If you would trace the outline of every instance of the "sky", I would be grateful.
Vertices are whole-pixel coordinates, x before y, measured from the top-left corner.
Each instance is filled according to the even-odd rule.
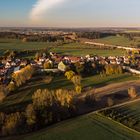
[[[140,27],[140,0],[0,0],[0,26],[3,27],[57,27]]]

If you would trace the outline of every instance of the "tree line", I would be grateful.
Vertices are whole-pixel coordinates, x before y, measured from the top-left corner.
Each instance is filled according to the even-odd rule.
[[[27,106],[23,112],[17,112],[9,114],[6,114],[3,112],[0,113],[0,135],[3,136],[18,134],[21,134],[34,131],[39,129],[43,127],[66,119],[72,117],[76,115],[76,108],[73,97],[76,93],[73,91],[60,89],[54,90],[42,89],[44,90],[38,89],[32,96],[32,103]]]

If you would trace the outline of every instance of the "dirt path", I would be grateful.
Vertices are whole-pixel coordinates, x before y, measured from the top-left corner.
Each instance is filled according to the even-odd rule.
[[[114,93],[127,91],[129,87],[134,86],[139,94],[140,94],[140,80],[134,80],[132,81],[117,83],[110,84],[99,88],[96,88],[92,90],[85,92],[85,94],[82,94],[78,96],[81,98],[85,97],[86,94],[90,94],[92,93],[100,97],[111,94],[115,94]]]

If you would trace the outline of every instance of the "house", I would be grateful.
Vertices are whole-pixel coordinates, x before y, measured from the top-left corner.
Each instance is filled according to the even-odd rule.
[[[5,68],[10,68],[11,67],[11,63],[9,62],[7,62],[5,66]]]
[[[72,63],[75,63],[80,61],[82,59],[80,57],[70,56],[68,56],[67,59],[68,60]]]
[[[26,66],[27,65],[27,61],[26,60],[22,60],[24,61],[21,61],[20,66]]]
[[[14,68],[14,73],[19,73],[20,71],[20,66],[18,66]]]
[[[65,72],[67,68],[67,66],[61,61],[58,65],[58,69],[63,72]]]
[[[124,57],[124,63],[129,65],[130,63],[129,58],[128,57]]]

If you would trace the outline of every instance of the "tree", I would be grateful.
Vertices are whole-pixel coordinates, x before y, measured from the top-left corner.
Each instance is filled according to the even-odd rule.
[[[75,86],[75,89],[76,93],[81,93],[82,89],[81,82],[81,76],[77,75],[76,76],[74,72],[70,70],[71,71],[67,71],[65,74],[65,75],[67,78],[67,79],[72,81]]]
[[[25,111],[25,115],[27,119],[27,124],[30,126],[34,125],[36,122],[36,113],[32,104],[29,104],[26,109]]]
[[[27,38],[23,38],[22,41],[22,42],[26,43],[24,42],[27,42]]]
[[[45,62],[44,65],[44,69],[51,69],[52,67],[52,63],[48,62]]]
[[[65,74],[65,75],[69,81],[70,80],[72,79],[72,78],[75,74],[71,69],[69,72],[68,70]]]
[[[33,103],[33,107],[35,110],[37,114],[37,121],[38,119],[41,126],[45,124],[47,124],[51,122],[55,122],[60,121],[60,120],[68,117],[72,115],[70,111],[73,107],[72,105],[72,101],[73,99],[70,91],[61,89],[55,90],[48,90],[46,89],[42,90],[40,89],[36,91],[32,97]]]
[[[74,64],[75,68],[76,68],[76,72],[79,74],[80,74],[84,71],[84,67],[81,63],[80,65],[80,62],[78,62]]]
[[[80,94],[82,91],[82,87],[80,85],[76,85],[78,86],[75,86],[75,90],[77,94]]]
[[[32,76],[34,72],[34,68],[30,65],[27,65],[27,66],[20,70],[20,72],[16,73],[15,72],[12,76],[13,81],[15,81],[17,87],[21,86],[23,84],[28,80],[31,79]]]
[[[16,87],[16,86],[14,82],[10,82],[7,87],[8,91],[10,92],[15,91]]]
[[[4,100],[3,99],[8,95],[8,92],[6,88],[1,85],[0,88],[0,102]]]
[[[128,94],[130,98],[136,98],[137,97],[137,93],[135,87],[134,88],[133,86],[128,89]]]
[[[106,75],[118,74],[122,74],[123,72],[123,70],[121,66],[116,64],[112,65],[113,64],[107,64],[106,66],[105,64],[105,69]]]
[[[79,85],[80,87],[81,83],[81,76],[77,75],[76,75],[72,77],[71,80],[75,86],[78,86]]]
[[[6,116],[2,129],[2,133],[3,135],[7,135],[18,134],[19,131],[23,129],[20,127],[24,124],[23,121],[23,117],[21,113],[17,112],[15,113],[13,113]]]
[[[0,129],[3,125],[5,120],[6,115],[2,112],[0,112]]]
[[[43,54],[38,52],[35,54],[35,59],[38,60],[39,60],[40,56],[41,58]]]

